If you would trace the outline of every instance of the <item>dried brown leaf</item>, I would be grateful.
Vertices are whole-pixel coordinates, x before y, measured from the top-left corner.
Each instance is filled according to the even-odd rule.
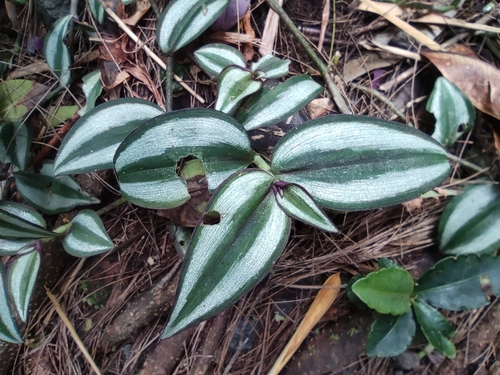
[[[130,26],[135,26],[142,18],[148,11],[151,7],[151,4],[149,0],[138,0],[136,1],[135,2],[135,11],[133,15],[123,20],[124,23]]]

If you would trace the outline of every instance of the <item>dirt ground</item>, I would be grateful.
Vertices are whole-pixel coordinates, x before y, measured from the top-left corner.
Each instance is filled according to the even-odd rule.
[[[60,243],[54,242],[44,249],[43,265],[28,324],[28,345],[4,348],[4,373],[41,375],[58,374],[86,375],[95,373],[40,285],[47,285],[58,298],[62,308],[103,374],[156,375],[185,374],[266,374],[297,327],[321,285],[331,275],[340,271],[343,285],[354,275],[376,270],[378,258],[389,257],[417,277],[441,258],[436,246],[437,225],[442,211],[450,198],[438,197],[367,212],[330,213],[340,234],[326,234],[300,223],[294,223],[290,242],[270,274],[234,306],[213,318],[166,340],[158,341],[174,298],[181,261],[167,229],[170,219],[160,213],[125,203],[105,215],[102,219],[117,248],[110,253],[80,260],[63,254]],[[365,356],[365,342],[374,314],[351,305],[343,288],[340,295],[282,372],[289,375],[352,374],[419,374],[500,375],[500,305],[496,299],[485,308],[470,312],[446,313],[456,332],[457,359],[449,360],[434,352],[418,357],[426,345],[418,339],[408,352],[397,358],[373,358]],[[418,61],[378,51],[378,58],[366,48],[367,41],[382,35],[412,52],[420,52],[415,42],[377,15],[357,10],[358,1],[332,1],[328,15],[327,32],[319,55],[326,61],[341,92],[353,113],[410,123],[428,133],[432,132],[434,120],[424,107],[439,72],[425,57]],[[116,65],[146,72],[147,79],[131,73],[128,79],[104,91],[101,101],[132,94],[153,101],[164,101],[159,68],[110,21],[100,30],[115,61],[98,53],[96,58],[76,63],[76,75],[82,75],[98,68],[108,73],[102,81],[116,79]],[[472,133],[454,146],[454,155],[468,155],[471,161],[490,167],[480,174],[455,164],[453,174],[441,187],[458,188],[484,177],[499,180],[500,165],[493,133],[500,125],[497,119],[477,111],[478,118]],[[317,44],[325,4],[321,1],[285,0],[284,9],[312,43]],[[277,56],[292,60],[290,74],[307,73],[322,83],[321,74],[285,26],[280,23],[275,48]],[[211,40],[221,41],[221,36],[209,31],[174,58],[187,69],[184,79],[211,106],[214,101],[214,85],[191,62],[189,53]],[[50,129],[42,128],[44,111],[39,111],[29,118],[38,139],[33,151],[35,158],[52,159],[65,124]],[[80,184],[100,197],[104,206],[119,198],[116,180],[110,171],[78,177]],[[23,31],[22,47],[32,36],[43,36],[46,30],[32,6],[18,7],[19,26]],[[484,36],[468,32],[459,41],[484,60],[498,67],[500,60],[484,46]],[[264,1],[252,1],[250,22],[256,39],[262,36],[268,10]],[[157,52],[154,37],[156,18],[150,9],[134,29]],[[455,18],[475,22],[486,2],[465,0]],[[28,55],[23,47],[15,61],[17,69],[43,62],[41,54]],[[53,100],[60,104],[70,104],[83,99],[81,85]],[[11,23],[2,8],[2,48],[7,49],[12,41]],[[82,57],[101,49],[79,34],[76,50]],[[174,108],[183,108],[201,105],[184,91],[175,97]],[[339,113],[326,90],[322,97],[322,113]],[[33,72],[26,76],[47,85],[55,83],[48,72]],[[443,44],[463,31],[446,27],[438,39]],[[385,84],[390,88],[384,91],[385,100],[375,97],[371,91]],[[251,54],[257,59],[257,45],[245,44],[240,47]],[[87,7],[82,9],[81,21],[93,24]],[[312,108],[300,112],[301,117],[318,116]],[[48,218],[50,226],[68,216]],[[360,72],[368,63],[371,73]],[[177,212],[177,221],[187,218]]]

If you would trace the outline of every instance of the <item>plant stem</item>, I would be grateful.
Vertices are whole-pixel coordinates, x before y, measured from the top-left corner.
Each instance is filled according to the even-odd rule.
[[[340,112],[346,114],[350,114],[351,112],[344,99],[339,89],[333,80],[327,67],[321,59],[316,54],[312,47],[282,8],[275,0],[266,0],[271,9],[278,14],[281,20],[290,31],[296,38],[299,43],[304,49],[307,54],[313,61],[320,72],[323,78],[326,83],[327,89],[338,107]]]
[[[173,75],[173,56],[170,54],[166,56],[166,79],[165,88],[166,96],[165,111],[170,113],[173,109],[173,79],[172,81]]]
[[[484,172],[490,168],[482,168],[472,163],[458,157],[450,153],[447,153],[447,157],[451,160],[456,162],[463,166],[471,169],[477,172],[483,173]]]
[[[265,171],[270,171],[271,169],[270,165],[258,154],[255,154],[253,158],[253,163],[259,168]]]
[[[126,198],[122,197],[104,207],[97,211],[96,210],[97,215],[101,216],[106,213],[114,209],[127,202]]]

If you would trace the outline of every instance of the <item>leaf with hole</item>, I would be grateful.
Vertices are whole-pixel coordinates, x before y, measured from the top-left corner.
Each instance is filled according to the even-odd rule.
[[[366,350],[367,355],[372,356],[389,357],[398,355],[402,353],[408,348],[412,341],[416,331],[416,327],[412,312],[410,310],[405,313],[396,316],[390,315],[380,315],[372,325],[367,339]]]
[[[25,123],[17,122],[8,122],[0,126],[0,163],[11,163],[21,170],[25,169],[29,155],[29,150],[31,143],[31,133]]]
[[[262,82],[253,78],[253,73],[246,69],[236,66],[229,66],[222,71],[219,77],[217,88],[217,97],[214,109],[230,114],[234,113],[242,101],[242,100],[260,90],[262,86]]]
[[[70,72],[71,58],[70,53],[64,42],[64,39],[68,31],[70,22],[72,21],[72,15],[68,15],[55,22],[53,26],[45,38],[43,54],[49,67],[60,81],[59,80],[60,85],[67,87],[71,82],[71,70]]]
[[[473,254],[492,253],[500,248],[500,186],[488,184],[464,187],[464,194],[454,197],[446,207],[441,217],[439,225],[438,236],[440,251],[446,254],[460,255],[465,254]]]
[[[447,320],[434,308],[423,301],[417,298],[413,303],[414,312],[422,331],[430,344],[438,351],[442,354],[444,354],[450,358],[456,358],[456,350],[454,344],[448,339],[453,337],[455,333]]]
[[[276,200],[281,209],[288,215],[293,218],[320,229],[326,231],[335,233],[337,230],[335,226],[327,215],[322,210],[306,190],[299,186],[294,184],[286,184],[284,187],[277,183],[273,185],[273,189]]]
[[[19,344],[23,343],[23,339],[20,335],[17,325],[13,318],[9,303],[7,292],[6,278],[5,273],[5,269],[3,264],[0,260],[0,340],[5,341],[10,343]]]
[[[246,68],[246,62],[245,58],[241,52],[234,48],[225,44],[213,43],[202,47],[194,52],[195,62],[213,79],[219,76],[222,71],[227,67],[231,65],[238,66],[242,68]]]
[[[211,225],[199,223],[193,235],[185,260],[179,283],[176,301],[167,326],[162,334],[162,338],[167,338],[193,325],[214,315],[232,305],[268,273],[287,243],[292,220],[278,207],[271,190],[271,185],[274,179],[270,174],[259,170],[247,170],[233,175],[222,184],[208,204],[206,212],[218,213],[219,222]]]
[[[405,313],[410,310],[410,298],[413,292],[414,285],[412,277],[406,270],[397,268],[385,268],[378,271],[370,273],[365,277],[355,282],[352,286],[352,291],[367,305],[371,308],[382,314],[388,314],[397,315]]]
[[[258,61],[251,64],[251,70],[256,73],[259,78],[271,79],[272,78],[280,78],[285,76],[289,74],[289,70],[290,60],[283,60],[276,57],[270,54],[267,54],[260,58]]]
[[[419,298],[436,307],[454,311],[465,310],[473,310],[489,304],[489,299],[492,295],[500,296],[500,258],[487,255],[478,256],[474,255],[452,257],[446,258],[440,261],[422,275],[416,282],[415,292]]]
[[[196,156],[204,165],[209,189],[214,190],[230,175],[248,166],[252,160],[253,154],[246,131],[233,118],[221,112],[208,109],[199,108],[175,111],[157,117],[147,122],[126,138],[117,150],[114,163],[122,193],[128,200],[143,207],[165,209],[179,206],[190,198],[185,182],[175,173],[179,160],[188,156]]]
[[[338,210],[361,210],[377,208],[395,204],[415,198],[435,187],[448,176],[450,169],[445,150],[434,140],[426,135],[410,127],[379,119],[348,115],[333,115],[312,120],[289,132],[279,141],[274,150],[271,166],[273,172],[279,180],[300,185],[309,192],[322,207]]]
[[[27,321],[29,303],[35,284],[40,265],[40,254],[36,250],[16,258],[9,268],[7,277],[9,292],[14,305],[23,323]]]
[[[312,101],[317,95],[323,91],[323,87],[306,75],[300,75],[288,79],[269,90],[263,90],[261,94],[252,99],[250,105],[244,106],[235,114],[238,121],[240,121],[246,130],[251,130],[271,125],[284,120]]]
[[[101,95],[103,87],[101,81],[101,70],[96,70],[90,73],[89,73],[83,77],[83,82],[82,89],[85,95],[86,99],[85,106],[78,111],[78,115],[82,116],[90,110],[95,107],[95,103],[98,97]]]
[[[157,42],[161,49],[166,54],[172,54],[179,49],[195,39],[204,31],[219,17],[229,4],[229,0],[171,0],[165,8],[158,21],[156,36]]]
[[[44,163],[39,173],[27,172],[18,172],[14,174],[18,191],[24,200],[40,211],[47,214],[55,214],[68,211],[79,205],[99,204],[100,200],[83,191],[75,180],[68,176],[55,177],[52,163]]]
[[[79,212],[71,222],[72,223],[70,231],[65,236],[63,242],[63,246],[66,251],[73,256],[82,257],[97,255],[108,251],[114,248],[113,242],[107,233],[101,220],[95,211],[91,210],[84,210]]]
[[[432,92],[427,103],[426,110],[434,114],[436,121],[435,130],[432,136],[445,147],[449,147],[465,133],[470,131],[474,124],[476,116],[474,107],[471,102],[460,89],[444,77],[439,77],[436,81]]]
[[[120,143],[134,130],[147,120],[164,113],[162,109],[150,102],[141,99],[127,98],[107,102],[90,110],[78,120],[66,136],[60,148],[54,164],[55,175],[82,173],[112,168],[114,155]]]

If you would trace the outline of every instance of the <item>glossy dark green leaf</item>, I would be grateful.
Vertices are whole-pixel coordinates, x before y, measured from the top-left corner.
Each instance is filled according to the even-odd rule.
[[[56,175],[79,173],[84,173],[113,167],[113,157],[120,143],[134,130],[147,120],[164,113],[159,107],[152,103],[139,99],[127,98],[110,101],[90,110],[77,121],[65,138],[59,150],[54,166]]]
[[[68,31],[70,22],[72,21],[72,15],[68,15],[55,22],[53,26],[45,38],[44,45],[44,56],[49,67],[59,79],[60,85],[68,87],[71,82],[71,70],[70,72],[71,58],[70,53],[64,42],[64,39]]]
[[[413,303],[414,312],[422,331],[430,344],[438,351],[442,354],[444,354],[450,358],[455,358],[456,354],[456,350],[454,344],[448,339],[453,337],[455,333],[448,321],[435,309],[422,300],[416,299]]]
[[[222,13],[229,4],[230,0],[171,0],[165,8],[158,21],[157,31],[156,36],[158,45],[165,54],[171,54],[187,44],[196,38],[212,24]]]
[[[213,43],[200,48],[194,54],[196,62],[207,74],[213,78],[218,77],[225,68],[231,65],[235,65],[245,69],[246,65],[246,60],[242,53],[230,46],[225,44]]]
[[[78,115],[82,116],[90,110],[95,107],[95,102],[102,92],[101,74],[101,70],[96,70],[88,74],[83,77],[83,82],[82,89],[85,95],[86,99],[85,106],[78,111]]]
[[[236,117],[242,124],[246,130],[251,130],[277,123],[285,119],[306,105],[316,97],[323,90],[322,86],[318,84],[307,75],[300,75],[291,78],[269,90],[265,90],[257,98],[253,100],[251,105],[244,108],[237,113]]]
[[[454,197],[446,207],[440,219],[438,237],[440,250],[444,253],[457,255],[466,254],[477,254],[494,252],[500,248],[500,186],[489,184],[470,186],[464,189],[464,194],[459,196]]]
[[[414,285],[412,277],[406,270],[397,268],[385,268],[375,272],[372,272],[362,279],[355,282],[352,287],[353,292],[365,303],[371,308],[382,314],[387,314],[398,315],[410,311],[410,298],[413,292]]]
[[[252,170],[238,173],[230,177],[214,195],[208,204],[206,212],[218,213],[221,222],[211,225],[200,223],[195,230],[184,264],[179,283],[176,302],[167,325],[161,338],[169,337],[184,329],[210,317],[232,305],[265,276],[279,256],[287,242],[292,220],[278,207],[271,191],[273,177],[267,173],[259,170]]]
[[[84,210],[79,212],[72,221],[72,225],[69,233],[65,235],[63,242],[63,246],[66,251],[73,256],[82,257],[97,255],[108,251],[114,248],[114,243],[108,235],[100,218],[94,210]]]
[[[176,174],[176,167],[179,160],[188,156],[195,156],[204,163],[209,190],[214,190],[230,175],[248,166],[253,156],[248,137],[244,129],[231,117],[223,113],[212,110],[199,108],[176,111],[157,117],[147,122],[125,139],[118,149],[115,158],[115,166],[122,194],[133,203],[150,208],[172,208],[180,205],[190,198],[185,182]]]
[[[283,211],[292,218],[299,220],[307,224],[329,232],[337,232],[337,229],[328,216],[326,215],[309,194],[309,193],[299,186],[294,184],[290,184],[280,187],[277,183],[273,188],[277,202]]]
[[[439,77],[436,81],[432,92],[427,103],[427,111],[433,113],[436,119],[435,130],[432,137],[442,144],[445,148],[454,144],[457,139],[463,134],[471,130],[474,124],[476,116],[474,106],[465,94],[455,85],[447,79],[443,77]]]
[[[471,310],[479,308],[488,304],[490,295],[500,296],[500,258],[487,255],[483,255],[479,257],[474,255],[450,257],[440,261],[433,267],[424,273],[416,282],[415,293],[423,300],[436,307],[454,311],[463,310]]]
[[[7,292],[7,285],[5,273],[5,269],[3,264],[0,260],[0,340],[12,343],[19,344],[23,343],[23,340],[20,334],[16,323],[13,318],[9,303]]]
[[[104,22],[105,11],[103,6],[102,5],[99,0],[88,0],[89,7],[93,16],[98,23],[103,24]]]
[[[225,113],[231,114],[235,112],[242,100],[260,90],[262,86],[262,82],[253,78],[253,73],[250,71],[237,66],[229,66],[222,71],[219,77],[217,88],[217,97],[215,105],[215,109]]]
[[[410,310],[405,313],[400,315],[380,315],[372,325],[367,339],[366,350],[367,355],[372,356],[389,357],[398,355],[402,353],[408,348],[412,341],[416,331],[416,327],[412,312]]]
[[[82,205],[96,204],[100,202],[97,198],[93,197],[81,189],[76,181],[72,178],[68,176],[64,176],[54,177],[53,166],[51,163],[45,163],[39,173],[27,172],[15,172],[16,184],[19,193],[23,198],[27,202],[43,213],[50,214],[55,214],[68,211],[77,206]]]
[[[9,294],[16,309],[23,323],[27,321],[29,303],[35,284],[40,265],[40,254],[36,250],[16,258],[9,268],[7,277],[8,283]]]
[[[356,210],[371,209],[395,204],[415,198],[435,187],[448,176],[450,169],[445,150],[434,140],[413,128],[383,120],[361,116],[341,115],[334,115],[320,118],[307,122],[285,135],[275,147],[271,167],[279,180],[300,185],[308,191],[319,204],[327,208],[339,210]]]
[[[256,72],[259,78],[264,78],[268,79],[273,78],[280,78],[285,76],[289,74],[289,70],[290,60],[283,60],[276,57],[270,54],[267,54],[260,58],[258,61],[251,64],[251,71]]]
[[[13,122],[7,122],[0,127],[0,162],[5,163],[11,163],[22,170],[26,167],[31,141],[31,135],[28,128],[25,123]]]

